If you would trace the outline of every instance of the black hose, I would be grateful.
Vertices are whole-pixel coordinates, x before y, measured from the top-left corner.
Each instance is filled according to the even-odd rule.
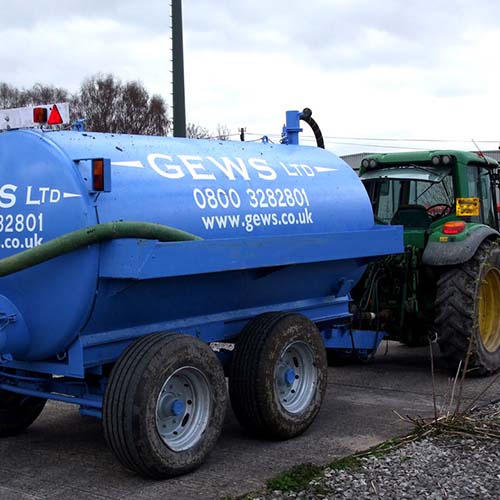
[[[318,147],[324,149],[325,149],[324,139],[321,131],[316,121],[312,117],[312,110],[309,108],[305,108],[299,116],[300,120],[305,121],[311,128],[314,134],[316,141]]]

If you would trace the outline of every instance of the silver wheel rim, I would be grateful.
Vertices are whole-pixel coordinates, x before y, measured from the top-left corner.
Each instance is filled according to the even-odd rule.
[[[313,352],[310,346],[306,342],[298,341],[290,344],[284,348],[278,361],[275,371],[275,390],[281,405],[290,413],[300,413],[309,406],[315,394],[318,375]]]
[[[200,439],[207,426],[211,409],[210,386],[208,381],[204,374],[196,368],[188,366],[177,369],[165,382],[158,397],[156,407],[156,427],[161,438],[168,447],[174,451],[179,452],[192,448]]]

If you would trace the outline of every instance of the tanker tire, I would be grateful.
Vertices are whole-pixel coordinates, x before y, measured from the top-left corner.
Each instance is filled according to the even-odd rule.
[[[487,350],[482,340],[480,332],[479,303],[479,290],[486,274],[493,269],[500,270],[500,247],[498,241],[490,240],[485,240],[480,246],[473,257],[465,263],[442,274],[438,281],[436,304],[436,326],[438,333],[438,341],[442,355],[446,359],[451,370],[456,371],[461,361],[463,367],[472,337],[471,351],[468,363],[467,372],[472,375],[485,376],[492,374],[500,369],[500,347],[493,351]],[[496,311],[500,311],[500,302],[496,307]]]
[[[13,393],[8,391],[0,390],[0,437],[13,436],[23,431],[33,423],[41,413],[46,403],[46,399],[29,396]]]
[[[237,341],[231,367],[229,382],[229,390],[232,407],[239,422],[247,431],[254,435],[278,440],[291,438],[304,432],[314,420],[321,406],[327,383],[327,363],[324,345],[316,325],[304,316],[292,313],[265,313],[254,318],[246,325]],[[314,372],[315,380],[311,387],[310,400],[306,399],[306,407],[292,411],[284,406],[277,384],[279,379],[277,375],[282,367],[283,355],[298,349],[302,350],[306,358],[310,351],[311,368]],[[302,370],[301,363],[296,363],[297,374],[308,372]]]
[[[133,343],[126,349],[113,368],[104,396],[103,423],[106,441],[121,464],[130,470],[147,477],[163,479],[186,473],[200,466],[215,445],[222,429],[227,403],[227,392],[222,366],[213,352],[206,344],[190,336],[173,333],[158,333],[143,337]],[[206,422],[196,427],[199,437],[192,445],[184,449],[174,450],[160,434],[158,427],[158,406],[165,382],[170,381],[187,370],[204,381],[208,402],[206,406]],[[196,398],[192,397],[194,403],[196,407]]]

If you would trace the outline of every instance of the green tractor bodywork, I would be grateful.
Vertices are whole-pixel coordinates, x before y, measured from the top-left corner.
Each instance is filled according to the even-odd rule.
[[[405,253],[384,258],[369,266],[364,278],[353,293],[354,328],[385,330],[390,338],[411,345],[420,345],[428,342],[429,336],[438,341],[442,352],[452,368],[456,368],[469,352],[468,366],[477,373],[488,374],[500,369],[500,241],[497,203],[499,163],[480,154],[447,150],[371,155],[363,160],[360,174],[369,195],[377,224],[395,224],[404,226]]]

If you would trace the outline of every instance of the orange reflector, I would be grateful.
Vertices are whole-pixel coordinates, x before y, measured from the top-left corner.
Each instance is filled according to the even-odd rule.
[[[104,159],[93,159],[92,162],[92,167],[93,189],[95,191],[104,191]]]
[[[450,235],[454,235],[462,233],[465,229],[467,224],[463,221],[451,221],[445,223],[442,229],[442,233],[445,234]]]
[[[468,216],[472,217],[476,216],[476,217],[480,215],[480,198],[466,197],[468,198],[456,198],[456,216]]]
[[[36,123],[42,123],[42,124],[47,122],[47,109],[44,107],[36,107],[34,108],[33,109],[33,122]]]
[[[61,115],[57,107],[58,106],[54,104],[51,110],[47,123],[50,125],[58,125],[63,123],[63,120]]]

